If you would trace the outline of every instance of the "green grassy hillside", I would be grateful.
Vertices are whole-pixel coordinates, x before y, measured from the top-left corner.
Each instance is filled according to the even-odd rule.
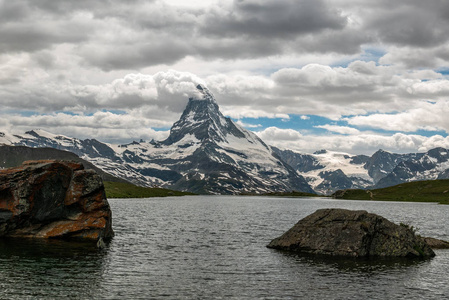
[[[366,190],[341,190],[333,194],[334,198],[341,199],[366,200],[398,201],[421,202],[437,202],[443,204],[449,204],[449,179],[442,180],[420,181],[405,183],[390,187],[380,189]]]
[[[158,197],[175,196],[194,195],[191,193],[175,191],[170,190],[161,188],[154,188],[142,187],[131,184],[130,183],[114,182],[105,181],[104,184],[107,198],[137,198]]]

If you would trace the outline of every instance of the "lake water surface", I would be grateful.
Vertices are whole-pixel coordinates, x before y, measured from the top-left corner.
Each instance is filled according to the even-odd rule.
[[[0,299],[242,299],[449,299],[449,250],[436,250],[437,255],[434,259],[411,261],[397,259],[386,260],[334,259],[293,254],[266,248],[267,244],[294,225],[298,220],[321,208],[363,209],[383,216],[397,223],[403,222],[418,228],[418,234],[449,240],[449,206],[432,204],[334,200],[328,199],[209,196],[140,199],[109,199],[113,212],[113,227],[116,235],[106,249],[98,250],[92,246],[62,242],[40,242],[0,240]]]

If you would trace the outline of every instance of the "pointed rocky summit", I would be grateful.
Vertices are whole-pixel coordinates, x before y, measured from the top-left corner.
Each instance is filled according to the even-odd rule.
[[[261,193],[277,191],[300,191],[313,193],[313,191],[303,178],[274,154],[271,148],[253,133],[237,125],[229,118],[223,116],[215,99],[209,90],[198,84],[197,89],[200,96],[190,98],[186,108],[180,118],[172,127],[168,138],[161,143],[161,148],[169,147],[179,152],[178,157],[183,157],[181,160],[173,160],[169,162],[172,170],[176,170],[181,173],[183,177],[169,187],[176,189],[201,193],[228,194],[251,193]],[[186,152],[190,154],[186,157],[182,156]]]
[[[179,120],[171,127],[170,136],[162,143],[166,145],[170,145],[179,141],[187,135],[191,135],[200,141],[204,142],[208,140],[219,142],[227,142],[226,136],[229,135],[235,136],[241,138],[245,138],[245,134],[236,126],[232,120],[223,116],[215,99],[208,89],[198,84],[197,89],[201,97],[196,98],[196,97],[189,98],[188,104]]]

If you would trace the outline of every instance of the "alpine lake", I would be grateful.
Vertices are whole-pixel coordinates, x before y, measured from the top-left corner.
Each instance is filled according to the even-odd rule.
[[[327,198],[296,198],[217,196],[187,196],[177,197],[137,199],[110,199],[115,237],[104,249],[97,249],[96,246],[58,241],[0,240],[0,299],[256,299],[449,299],[449,250],[435,250],[436,257],[425,260],[385,259],[361,259],[320,257],[284,252],[266,248],[267,244],[293,226],[297,221],[321,208],[363,209],[380,215],[398,224],[402,222],[414,226],[420,235],[449,240],[449,206],[432,203],[417,203],[335,200]]]

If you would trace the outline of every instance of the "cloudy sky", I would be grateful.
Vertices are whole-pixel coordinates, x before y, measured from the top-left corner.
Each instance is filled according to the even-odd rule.
[[[207,1],[161,0],[96,1],[83,0],[0,0],[0,130],[15,133],[38,129],[80,138],[96,138],[103,142],[126,143],[135,140],[161,140],[167,137],[171,125],[179,118],[196,84],[204,84],[213,92],[223,113],[247,128],[254,131],[269,144],[305,152],[325,149],[370,154],[380,148],[395,152],[425,151],[438,146],[449,147],[449,2],[445,0],[214,0]]]

